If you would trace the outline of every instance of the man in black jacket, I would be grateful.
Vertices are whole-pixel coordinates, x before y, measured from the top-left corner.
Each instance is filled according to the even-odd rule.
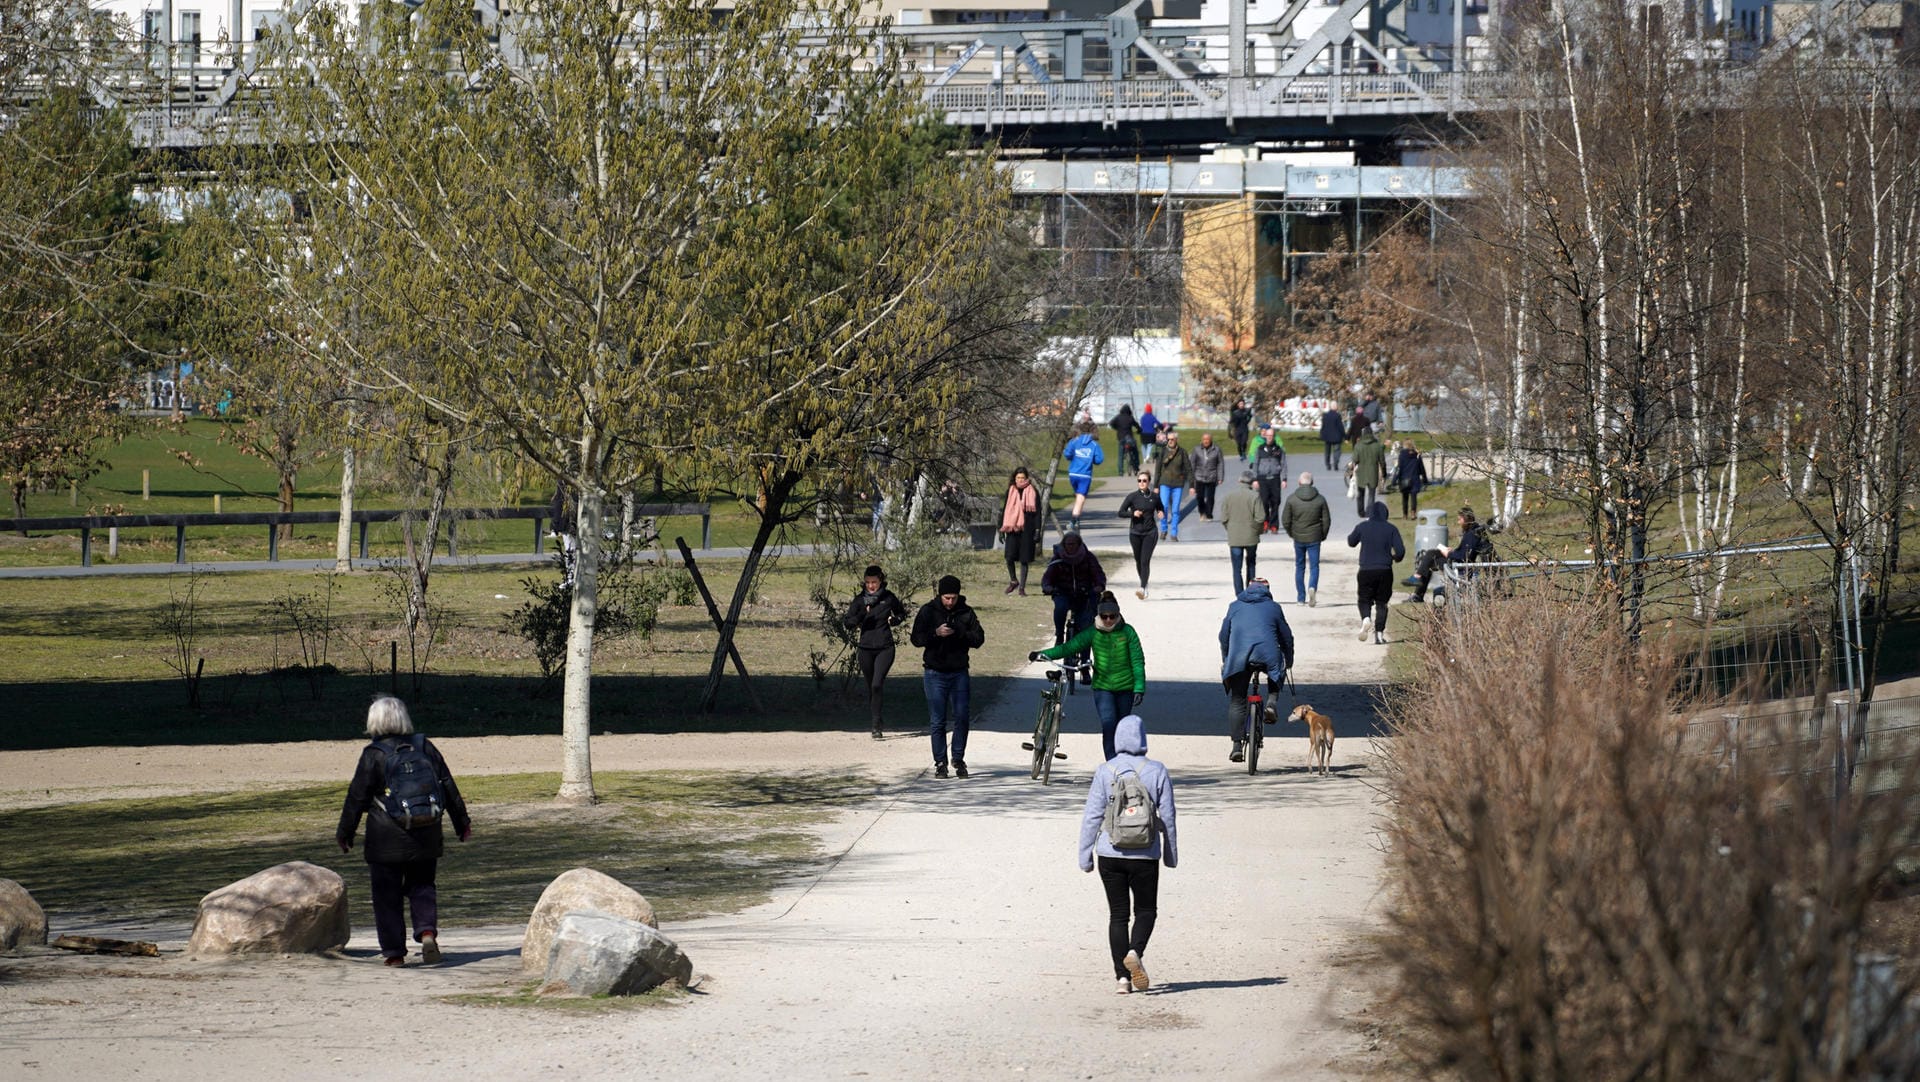
[[[1331,406],[1321,415],[1320,426],[1320,434],[1325,450],[1323,458],[1325,468],[1332,470],[1341,468],[1342,446],[1347,437],[1346,425],[1339,409]]]
[[[951,759],[956,777],[968,777],[964,756],[969,730],[970,686],[968,650],[984,645],[984,632],[975,613],[966,603],[959,578],[948,574],[937,581],[938,597],[924,605],[916,616],[910,638],[912,646],[923,648],[924,686],[930,717],[930,729],[936,778],[948,778],[949,748],[948,731],[951,727]]]
[[[335,838],[342,852],[350,852],[362,814],[368,819],[364,850],[370,877],[370,895],[381,952],[388,966],[403,966],[407,954],[403,900],[407,903],[424,962],[438,963],[436,867],[444,848],[440,810],[452,821],[457,835],[463,843],[471,836],[471,822],[463,800],[439,750],[415,732],[403,702],[392,696],[380,695],[369,706],[365,732],[371,741],[363,750],[342,808]],[[382,795],[398,787],[392,776],[395,762],[428,767],[435,814],[421,822],[400,823],[390,815]]]
[[[1392,525],[1386,504],[1375,501],[1366,520],[1356,525],[1347,540],[1350,547],[1359,546],[1358,599],[1360,614],[1359,641],[1366,642],[1370,630],[1375,644],[1383,644],[1388,605],[1392,594],[1393,565],[1406,557],[1404,542],[1398,529]]]

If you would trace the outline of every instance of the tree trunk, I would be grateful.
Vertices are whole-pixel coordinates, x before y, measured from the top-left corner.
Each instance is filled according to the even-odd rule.
[[[1087,362],[1075,378],[1068,397],[1063,433],[1052,442],[1052,451],[1044,480],[1039,487],[1040,514],[1043,520],[1051,514],[1051,493],[1057,478],[1061,455],[1066,445],[1073,437],[1073,426],[1094,376],[1099,370],[1109,342],[1109,336],[1105,334],[1094,335],[1092,350]],[[1144,459],[1145,449],[1141,451]]]
[[[356,460],[354,443],[357,433],[357,409],[349,402],[347,422],[347,438],[344,445],[339,500],[339,521],[337,526],[335,544],[335,572],[344,572],[352,570],[352,519],[354,499]]]
[[[726,663],[742,609],[749,594],[760,562],[780,521],[786,503],[800,480],[800,474],[791,471],[782,474],[763,492],[761,520],[733,594],[712,658],[708,679],[702,693],[699,705],[703,713],[712,711],[717,701]]]
[[[24,520],[27,516],[24,502],[25,484],[13,484],[11,492],[15,518]],[[20,536],[24,538],[30,536],[24,524],[19,531]]]
[[[561,784],[555,800],[560,803],[584,805],[596,802],[590,756],[593,635],[598,605],[598,583],[604,515],[604,497],[597,480],[584,465],[575,483],[575,577],[567,640],[567,657],[563,679],[562,733],[563,755]]]

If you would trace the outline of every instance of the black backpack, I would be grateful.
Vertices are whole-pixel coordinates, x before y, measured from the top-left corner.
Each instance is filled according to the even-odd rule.
[[[422,737],[415,733],[409,737],[380,742],[386,753],[384,790],[380,798],[382,810],[400,826],[407,829],[437,823],[443,814],[445,794],[438,772],[424,750]]]

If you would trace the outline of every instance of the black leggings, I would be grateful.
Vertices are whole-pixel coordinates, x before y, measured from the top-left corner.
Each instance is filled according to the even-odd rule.
[[[858,647],[857,652],[858,666],[867,687],[870,718],[872,726],[877,730],[882,725],[882,693],[885,680],[895,659],[896,646],[890,645],[883,648]]]
[[[1127,978],[1129,974],[1123,960],[1128,950],[1143,957],[1156,920],[1159,861],[1150,859],[1108,857],[1103,855],[1097,858],[1097,868],[1107,899],[1109,911],[1108,937],[1116,978]],[[1131,895],[1133,923],[1129,936],[1129,895]]]
[[[1148,584],[1151,560],[1159,538],[1155,532],[1141,533],[1129,532],[1129,540],[1141,589],[1145,590]]]

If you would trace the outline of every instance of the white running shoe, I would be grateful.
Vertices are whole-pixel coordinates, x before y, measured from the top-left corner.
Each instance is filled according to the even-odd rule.
[[[1141,600],[1145,600],[1147,597],[1147,592],[1144,587],[1136,590],[1136,597]]]
[[[1123,977],[1118,979],[1116,990],[1117,994],[1130,994],[1131,990],[1131,981],[1127,978]]]
[[[1137,991],[1147,991],[1150,986],[1148,975],[1139,956],[1136,952],[1129,950],[1123,959],[1123,964],[1130,974],[1132,988]]]
[[[1360,618],[1359,633],[1358,638],[1360,642],[1366,642],[1372,630],[1372,618],[1363,614]]]

